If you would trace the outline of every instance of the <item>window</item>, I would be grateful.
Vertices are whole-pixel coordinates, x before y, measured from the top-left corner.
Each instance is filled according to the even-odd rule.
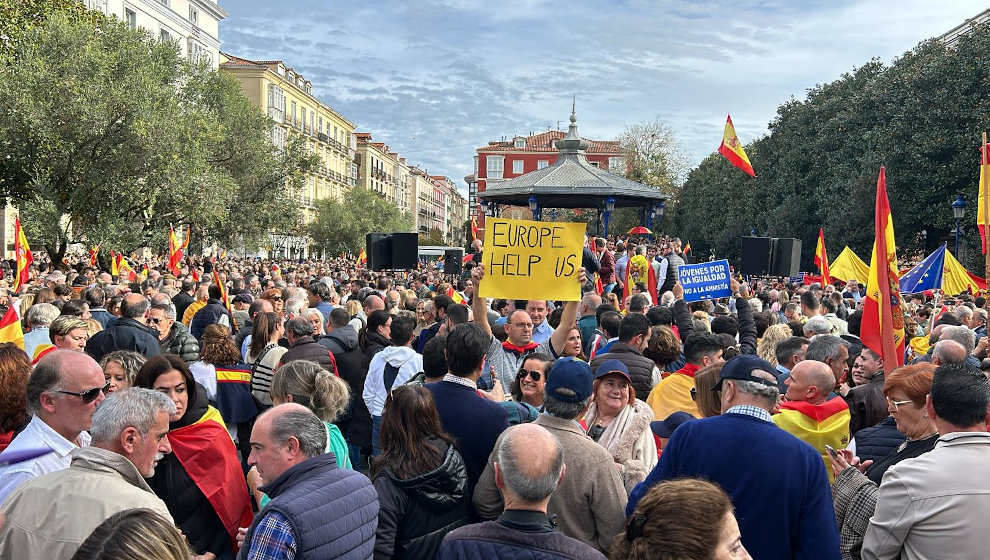
[[[191,4],[189,7],[189,21],[194,24],[198,24],[198,9]]]
[[[136,21],[136,13],[132,10],[125,8],[125,20],[128,28],[132,30],[136,30],[137,26]]]
[[[160,4],[166,7],[169,7],[170,5],[170,1],[168,0],[157,0]]]
[[[306,120],[307,112],[305,107],[300,107],[301,113],[301,119],[302,127],[305,131],[307,123]]]
[[[323,118],[321,115],[318,120],[318,130],[321,135],[323,132]]]
[[[523,174],[523,160],[513,160],[512,163],[512,172],[515,174]]]
[[[316,130],[315,129],[315,110],[311,110],[310,113],[310,120],[309,125],[310,133],[311,133],[315,134]]]
[[[502,179],[503,177],[504,156],[494,156],[490,155],[486,157],[487,173],[487,177],[491,179]]]
[[[514,139],[514,147],[517,148],[525,148],[526,144],[526,140],[523,138],[518,138]]]
[[[293,125],[297,125],[297,105],[296,101],[292,101],[291,104],[291,122]]]
[[[609,157],[609,171],[613,173],[624,174],[625,170],[624,159],[623,157]]]
[[[268,115],[279,124],[285,121],[285,101],[284,90],[276,85],[268,84]]]
[[[286,130],[277,124],[273,126],[271,136],[273,145],[281,150],[284,149],[286,140]]]
[[[549,161],[547,160],[539,160],[538,163],[538,169],[543,169],[549,166]]]
[[[474,173],[476,177],[478,173],[478,155],[474,156]]]
[[[167,29],[163,28],[161,29],[160,30],[160,38],[161,42],[170,42],[173,40],[171,34]]]

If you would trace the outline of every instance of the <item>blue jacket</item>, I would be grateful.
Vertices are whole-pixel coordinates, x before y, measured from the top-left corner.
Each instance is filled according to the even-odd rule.
[[[272,499],[256,516],[246,535],[245,546],[240,549],[239,558],[246,558],[256,526],[269,512],[277,512],[285,517],[291,527],[297,549],[296,560],[333,558],[355,560],[372,558],[379,507],[377,494],[371,483],[364,475],[352,470],[338,469],[333,453],[327,453],[304,461],[290,468],[271,483],[260,488]]]
[[[596,560],[605,558],[600,552],[586,544],[556,531],[543,513],[530,511],[510,510],[505,512],[499,520],[470,525],[456,529],[445,537],[436,556],[437,560],[472,560],[482,558],[496,558],[502,560],[530,560],[534,559],[557,560]]]
[[[134,319],[121,317],[116,319],[110,327],[92,336],[86,344],[85,350],[94,360],[98,361],[108,353],[118,350],[127,350],[136,352],[148,358],[159,355],[161,351],[157,332]]]
[[[700,477],[716,483],[729,494],[735,509],[744,545],[753,558],[761,560],[836,560],[840,558],[839,537],[836,525],[831,491],[821,456],[815,449],[771,423],[755,417],[733,413],[689,422],[679,427],[665,446],[659,463],[645,480],[632,491],[626,513],[631,513],[645,493],[660,481],[684,477]]]
[[[470,492],[472,492],[482,472],[493,449],[496,439],[508,426],[507,414],[499,404],[482,397],[472,388],[452,382],[441,381],[424,385],[433,395],[441,423],[445,431],[455,438],[457,448],[461,453],[467,468]]]
[[[196,340],[200,342],[207,326],[220,322],[220,318],[226,316],[228,328],[233,328],[233,323],[229,313],[224,306],[221,300],[210,298],[205,306],[195,313],[190,323],[189,331]]]
[[[893,453],[905,440],[906,436],[897,430],[896,424],[893,417],[889,416],[876,425],[862,429],[855,434],[854,439],[856,446],[856,455],[863,461],[870,460],[877,461]]]

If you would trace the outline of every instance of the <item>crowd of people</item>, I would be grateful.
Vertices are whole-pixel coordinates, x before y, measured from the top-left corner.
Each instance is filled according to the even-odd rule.
[[[175,275],[155,260],[137,283],[124,281],[85,263],[55,268],[41,259],[31,268],[31,281],[15,294],[0,284],[0,312],[14,309],[25,331],[23,342],[0,343],[0,558],[92,559],[517,558],[823,559],[982,558],[990,539],[979,527],[990,503],[979,469],[990,461],[987,300],[973,294],[904,296],[905,365],[888,364],[860,339],[865,287],[853,280],[837,285],[795,285],[784,279],[732,279],[730,298],[687,302],[676,277],[685,258],[678,239],[597,239],[590,240],[576,281],[583,291],[580,301],[489,300],[475,293],[486,277],[480,258],[466,259],[462,274],[446,275],[429,264],[417,271],[371,271],[348,259],[286,261],[186,258]]]

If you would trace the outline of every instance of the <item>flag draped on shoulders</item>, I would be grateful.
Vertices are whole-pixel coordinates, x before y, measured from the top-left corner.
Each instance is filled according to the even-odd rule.
[[[823,286],[831,284],[831,278],[829,274],[829,265],[825,243],[823,228],[820,228],[815,254],[814,261],[821,271]]]
[[[755,172],[739,140],[730,116],[727,116],[722,142],[717,151],[722,155],[733,165],[755,178]]]
[[[24,336],[20,321],[13,306],[10,306],[0,320],[0,342],[8,343],[12,343],[24,350]]]
[[[217,385],[217,407],[226,424],[236,424],[249,421],[258,415],[258,408],[250,390],[251,368],[245,364],[231,366],[215,366]]]
[[[14,248],[16,263],[16,271],[12,286],[13,292],[17,293],[19,289],[30,281],[30,266],[33,261],[33,255],[27,241],[18,216],[15,220],[15,244]]]
[[[875,209],[875,240],[870,265],[870,271],[861,325],[861,338],[864,345],[872,350],[883,358],[886,374],[904,364],[904,324],[900,301],[898,268],[893,223],[886,188],[885,169],[881,167],[878,179]]]
[[[825,446],[828,445],[835,449],[843,449],[849,444],[850,436],[849,432],[850,412],[847,404],[843,398],[837,397],[817,405],[804,401],[786,401],[780,404],[780,412],[773,416],[773,421],[779,427],[818,450],[827,466],[826,471],[830,473],[830,481],[834,479]]]

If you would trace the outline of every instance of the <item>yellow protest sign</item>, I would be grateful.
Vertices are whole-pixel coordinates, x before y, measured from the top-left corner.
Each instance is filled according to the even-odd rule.
[[[581,288],[577,281],[578,271],[582,264],[583,241],[586,224],[490,218],[486,220],[482,261],[485,273],[478,290],[481,297],[513,299],[547,299],[567,301],[576,301],[581,299]]]

